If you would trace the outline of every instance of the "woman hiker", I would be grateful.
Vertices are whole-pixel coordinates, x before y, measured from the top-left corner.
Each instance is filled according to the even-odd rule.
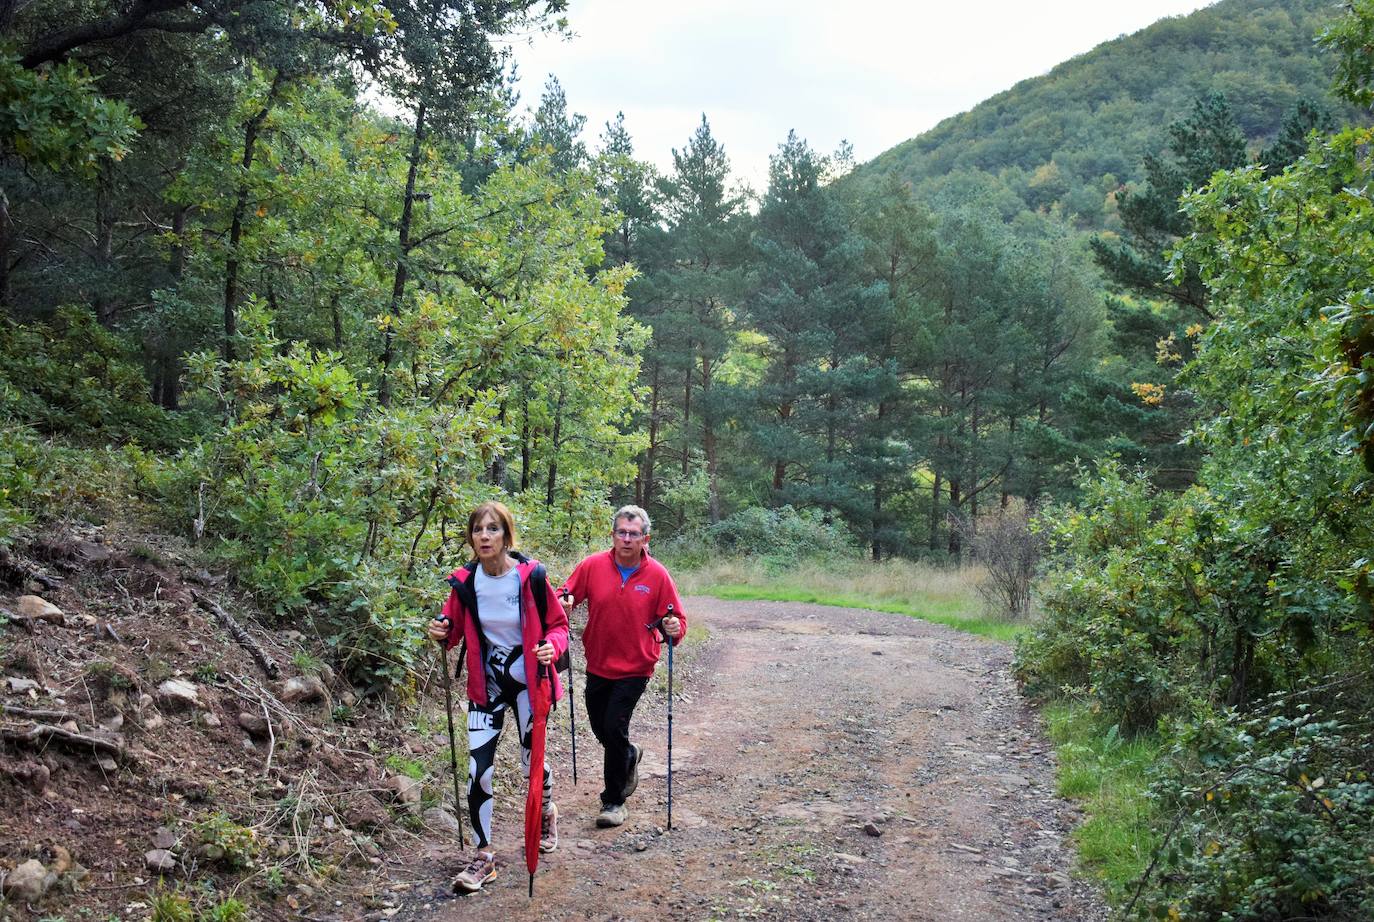
[[[509,509],[495,500],[478,505],[469,516],[467,538],[477,559],[453,571],[449,579],[452,589],[440,615],[429,624],[427,635],[451,648],[464,640],[467,672],[469,773],[467,793],[469,818],[477,841],[476,858],[454,878],[454,890],[473,893],[497,876],[497,863],[491,837],[494,753],[509,709],[515,709],[522,752],[522,767],[528,780],[532,718],[527,677],[537,676],[540,665],[549,665],[568,648],[568,618],[546,578],[542,583],[546,605],[536,607],[529,576],[540,564],[516,552],[516,529]],[[543,805],[540,852],[549,852],[557,848],[557,810],[552,800],[552,772],[546,764],[543,770]],[[553,701],[563,697],[556,670],[550,669]],[[541,623],[540,607],[546,611],[547,624]]]

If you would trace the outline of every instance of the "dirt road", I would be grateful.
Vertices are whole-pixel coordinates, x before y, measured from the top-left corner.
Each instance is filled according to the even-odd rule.
[[[528,900],[515,793],[507,790],[498,804],[496,833],[502,875],[479,894],[454,898],[434,884],[418,883],[394,895],[393,919],[712,919],[1097,920],[1105,916],[1094,896],[1067,875],[1072,856],[1065,836],[1074,817],[1053,793],[1051,750],[1008,675],[1007,647],[903,616],[791,603],[735,602],[693,597],[687,610],[711,631],[709,643],[676,675],[673,831],[665,832],[665,699],[652,688],[636,715],[633,736],[646,745],[641,784],[625,827],[596,830],[601,752],[588,731],[579,731],[580,785],[573,788],[566,758],[566,714],[555,714],[556,799],[563,814],[560,849],[542,858],[534,901]],[[435,844],[409,868],[412,881],[440,881],[452,876],[457,855]],[[514,742],[507,740],[497,762],[514,762]]]

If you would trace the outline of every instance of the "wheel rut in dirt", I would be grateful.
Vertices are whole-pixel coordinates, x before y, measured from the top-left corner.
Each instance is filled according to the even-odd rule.
[[[1071,809],[1053,796],[1051,750],[1008,672],[1009,650],[1002,645],[897,615],[814,605],[691,598],[686,609],[712,634],[705,650],[676,675],[673,830],[666,826],[666,707],[660,683],[653,684],[635,716],[631,735],[645,747],[640,786],[624,827],[596,830],[601,752],[589,732],[579,731],[580,786],[573,788],[565,752],[553,747],[562,841],[557,852],[542,856],[531,902],[520,848],[518,792],[501,792],[496,833],[502,875],[477,895],[452,898],[445,889],[461,857],[452,847],[431,843],[407,870],[416,884],[404,894],[400,918],[649,919],[669,913],[678,918],[1090,920],[1106,917],[1094,893],[1069,877]]]

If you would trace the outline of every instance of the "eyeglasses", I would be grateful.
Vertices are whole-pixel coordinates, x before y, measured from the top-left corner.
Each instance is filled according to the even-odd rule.
[[[636,540],[644,536],[642,532],[625,530],[626,529],[618,529],[613,532],[614,537],[624,540],[631,541]]]
[[[504,532],[504,527],[499,524],[491,524],[483,526],[479,525],[472,527],[472,535],[480,535],[484,534],[491,535],[502,535]]]

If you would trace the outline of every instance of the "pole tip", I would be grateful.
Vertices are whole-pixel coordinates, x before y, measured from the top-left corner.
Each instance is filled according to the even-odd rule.
[[[529,898],[532,899],[533,895],[533,891],[534,873],[530,871],[529,876]]]

